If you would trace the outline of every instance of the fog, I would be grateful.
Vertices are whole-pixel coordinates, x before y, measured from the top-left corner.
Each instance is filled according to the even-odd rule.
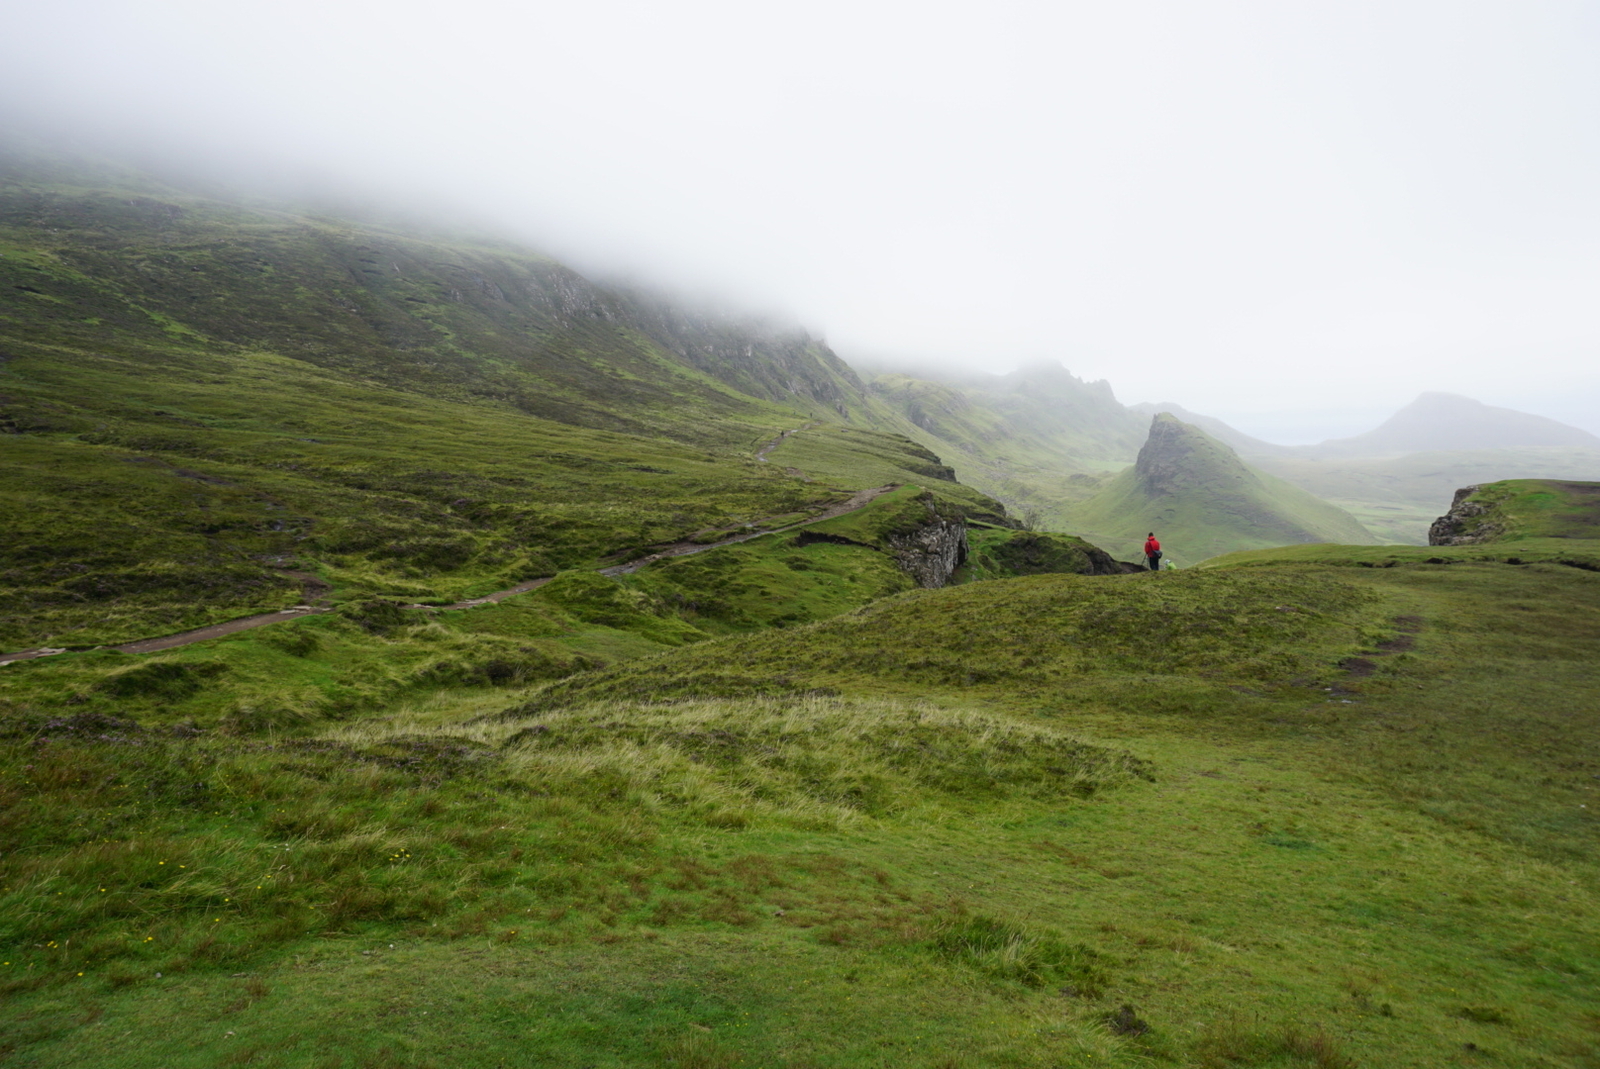
[[[1600,430],[1600,5],[1573,2],[1079,3],[742,2],[422,3],[413,1],[3,0],[0,95],[11,118],[97,142],[109,138],[227,168],[285,176],[478,219],[595,272],[621,272],[803,321],[848,360],[1001,371],[1052,358],[1084,378],[1108,378],[1122,401],[1172,401],[1284,443],[1361,432],[1426,388],[1456,392]]]

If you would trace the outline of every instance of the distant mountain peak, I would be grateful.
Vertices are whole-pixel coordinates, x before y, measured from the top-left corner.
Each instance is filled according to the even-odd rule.
[[[1351,437],[1326,441],[1309,450],[1320,455],[1355,456],[1450,450],[1540,447],[1567,447],[1600,449],[1600,437],[1552,419],[1484,403],[1468,397],[1441,391],[1426,391],[1371,432]]]
[[[1233,451],[1198,428],[1182,421],[1169,413],[1157,413],[1152,419],[1148,437],[1138,454],[1134,468],[1137,477],[1147,493],[1154,495],[1177,493],[1185,489],[1222,480],[1229,483],[1256,482],[1255,477]]]
[[[1226,444],[1168,413],[1156,413],[1151,420],[1148,436],[1133,466],[1110,479],[1097,494],[1071,507],[1068,517],[1071,529],[1097,544],[1118,551],[1137,546],[1147,532],[1154,530],[1169,549],[1169,557],[1183,566],[1232,550],[1317,541],[1369,544],[1375,540],[1352,515],[1288,483],[1250,468]]]

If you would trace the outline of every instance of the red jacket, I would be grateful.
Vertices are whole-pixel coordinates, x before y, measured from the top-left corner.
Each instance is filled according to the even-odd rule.
[[[1150,536],[1147,540],[1144,546],[1144,552],[1147,557],[1156,555],[1161,549],[1159,541],[1154,536]]]

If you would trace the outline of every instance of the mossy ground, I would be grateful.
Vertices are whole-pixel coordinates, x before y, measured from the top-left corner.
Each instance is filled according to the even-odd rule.
[[[1278,563],[1121,577],[1038,576],[901,594],[828,622],[695,643],[516,693],[488,685],[433,689],[300,734],[218,720],[175,734],[145,705],[146,728],[12,712],[7,754],[8,1042],[17,1065],[307,1064],[488,1065],[535,1057],[553,1065],[1545,1065],[1595,1065],[1599,920],[1594,732],[1597,575],[1569,565],[1401,561],[1388,568],[1296,562],[1301,546]]]

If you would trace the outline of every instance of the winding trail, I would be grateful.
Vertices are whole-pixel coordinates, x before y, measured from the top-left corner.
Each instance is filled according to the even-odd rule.
[[[196,643],[280,622],[331,611],[330,607],[322,603],[331,587],[322,579],[305,572],[285,572],[303,582],[306,603],[274,612],[258,614],[179,633],[107,647],[123,653],[151,653]],[[804,520],[776,528],[762,528],[757,524],[746,525],[749,531],[711,543],[678,542],[664,547],[642,558],[598,569],[599,574],[614,577],[632,573],[655,562],[749,541],[770,534],[778,534],[837,517],[863,508],[880,496],[899,487],[898,483],[855,492],[851,497]],[[409,605],[408,609],[437,612],[466,609],[498,602],[536,589],[551,581],[552,576],[521,583],[505,590],[443,606]],[[0,655],[0,666],[70,652],[65,648],[42,647]],[[764,455],[795,431],[788,431],[758,451],[757,458],[765,462]]]
[[[803,431],[813,429],[821,424],[811,422],[801,427],[781,432],[779,436],[757,449],[754,455],[757,462],[768,463],[767,455],[779,446],[788,438]]]

